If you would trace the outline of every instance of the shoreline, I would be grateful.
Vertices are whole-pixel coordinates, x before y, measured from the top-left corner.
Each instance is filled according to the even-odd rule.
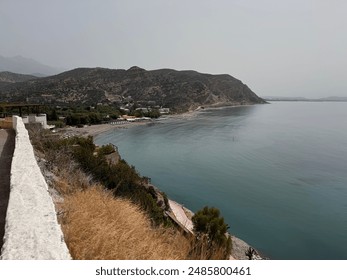
[[[64,135],[69,137],[74,136],[83,136],[87,137],[90,136],[95,137],[105,132],[121,129],[127,129],[135,126],[144,125],[151,123],[152,122],[138,122],[134,123],[128,122],[130,123],[125,123],[117,125],[118,124],[104,124],[88,125],[84,125],[86,126],[80,128],[71,126],[63,128],[56,129],[56,132],[64,134]]]
[[[176,114],[170,114],[161,116],[157,119],[153,119],[149,121],[139,122],[130,122],[119,124],[104,124],[86,125],[80,128],[71,126],[63,128],[56,129],[57,132],[64,133],[67,137],[74,136],[91,136],[96,137],[105,132],[112,131],[110,130],[126,129],[137,126],[142,125],[146,125],[154,123],[159,123],[166,120],[188,120],[197,117],[201,113],[205,112],[208,110],[221,110],[226,108],[243,107],[257,105],[259,104],[243,104],[245,105],[238,104],[233,105],[213,106],[201,106],[195,110],[191,110],[187,112]]]
[[[259,260],[268,259],[253,247],[243,240],[232,234],[229,232],[227,233],[231,236],[232,244],[232,249],[229,260],[249,260],[246,253],[250,248],[255,249],[252,256],[252,260]],[[172,212],[175,216],[178,221],[181,225],[186,227],[189,232],[193,232],[193,226],[191,218],[195,213],[189,209],[185,207],[181,204],[169,198],[169,204]]]
[[[154,120],[143,122],[131,122],[119,124],[102,124],[85,126],[81,128],[71,127],[63,128],[56,131],[68,137],[77,136],[82,136],[86,137],[91,136],[94,138],[103,133],[114,130],[115,131],[121,129],[126,129],[141,125],[146,125],[154,123],[152,122],[157,122],[168,120],[186,120],[194,118],[199,114],[207,110],[220,110],[224,108],[250,106],[254,104],[248,104],[244,105],[235,105],[216,107],[206,107],[179,114],[164,115],[163,118],[159,118]],[[175,201],[169,198],[171,211],[179,222],[186,227],[188,231],[192,231],[191,217],[194,215],[194,212]],[[243,240],[229,233],[232,238],[232,252],[230,256],[230,260],[248,260],[248,258],[245,254],[249,248],[255,249],[253,247]],[[253,259],[266,259],[256,249],[253,255]]]

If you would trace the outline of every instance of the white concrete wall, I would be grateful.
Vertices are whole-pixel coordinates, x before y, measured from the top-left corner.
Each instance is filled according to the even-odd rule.
[[[35,118],[36,123],[41,123],[42,127],[45,129],[47,129],[48,128],[47,123],[47,119],[46,114],[39,114],[41,115],[37,115]]]
[[[28,124],[29,122],[29,120],[28,116],[24,116],[23,115],[22,120],[24,124]]]
[[[18,120],[17,116],[13,116],[12,118],[13,128],[15,130],[17,130],[17,120]]]
[[[47,184],[36,161],[28,133],[20,117],[14,116],[14,127],[16,131],[15,147],[11,169],[11,188],[6,220],[4,243],[1,254],[1,259],[23,259],[27,260],[32,259],[71,259],[68,249],[64,241],[62,232],[57,220],[56,214],[53,202],[49,193]]]
[[[36,121],[36,115],[34,114],[30,114],[28,117],[28,122],[31,123],[35,123]]]
[[[42,125],[42,128],[47,129],[50,127],[47,124],[47,115],[45,114],[41,114],[37,115],[33,114],[29,114],[31,115],[22,118],[24,124],[33,123],[38,123]]]

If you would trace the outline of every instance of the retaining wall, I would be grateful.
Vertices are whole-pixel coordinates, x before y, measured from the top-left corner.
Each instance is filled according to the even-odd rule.
[[[1,259],[71,259],[68,249],[64,241],[62,232],[57,220],[54,204],[48,191],[48,186],[35,159],[33,148],[30,141],[28,133],[21,118],[16,116],[13,119],[13,127],[16,131],[15,148],[12,161],[11,172],[11,186],[9,202],[7,211],[4,242],[1,254]]]

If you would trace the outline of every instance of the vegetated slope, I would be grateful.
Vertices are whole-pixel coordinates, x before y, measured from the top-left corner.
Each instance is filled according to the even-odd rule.
[[[139,208],[129,201],[114,197],[111,192],[107,192],[101,188],[93,187],[82,192],[80,191],[66,197],[65,196],[63,208],[65,214],[63,220],[63,229],[70,252],[74,259],[136,259],[140,260],[149,259],[183,259],[187,258],[190,246],[188,240],[181,235],[167,229],[153,229],[148,218]]]
[[[0,90],[0,101],[19,101],[28,100],[32,102],[49,102],[61,104],[83,104],[90,105],[98,103],[114,103],[123,104],[127,102],[136,102],[144,106],[148,104],[171,108],[176,111],[185,111],[206,105],[220,106],[225,105],[247,104],[266,103],[239,80],[229,75],[218,75],[204,74],[193,71],[178,71],[170,69],[166,69],[147,71],[135,66],[127,70],[121,70],[98,68],[80,68],[65,72],[55,76],[48,77],[19,84],[10,85]]]
[[[71,152],[77,145],[71,145],[69,140],[60,139],[55,135],[38,130],[32,127],[29,132],[39,163],[48,183],[52,187],[51,191],[58,215],[69,251],[74,259],[184,259],[190,257],[192,250],[190,240],[186,238],[178,231],[173,228],[162,229],[161,227],[154,227],[153,222],[145,211],[138,205],[123,197],[116,196],[114,191],[107,190],[100,184],[94,183],[98,180],[90,174],[85,173],[75,160]]]
[[[165,201],[154,199],[144,185],[142,192],[129,179],[125,161],[119,159],[118,163],[114,163],[106,158],[108,167],[104,165],[99,176],[94,171],[86,172],[74,155],[77,152],[88,152],[83,148],[92,149],[95,153],[87,153],[85,159],[89,158],[90,163],[95,159],[101,159],[110,152],[110,145],[104,146],[96,149],[90,138],[80,138],[66,139],[46,131],[41,131],[32,126],[29,130],[31,141],[35,149],[39,164],[48,183],[51,187],[51,192],[62,228],[66,242],[71,254],[74,259],[226,259],[224,248],[216,248],[190,235],[184,234],[173,222],[167,222],[160,214],[160,210],[167,205]],[[112,188],[112,184],[117,178],[121,180]],[[110,181],[107,185],[102,184],[102,181]],[[137,171],[132,167],[128,167],[135,172]],[[114,176],[112,181],[107,180]],[[113,164],[117,169],[112,168]],[[141,179],[136,176],[136,180]]]
[[[30,80],[37,79],[38,77],[31,75],[27,75],[14,73],[6,71],[2,72],[0,72],[0,87],[15,83],[20,82],[25,82]]]

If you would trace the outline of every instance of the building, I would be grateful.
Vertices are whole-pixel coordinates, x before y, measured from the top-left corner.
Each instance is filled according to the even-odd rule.
[[[24,125],[25,124],[41,124],[41,125],[43,129],[48,129],[53,127],[47,124],[47,118],[46,114],[40,114],[34,115],[36,114],[31,114],[28,116],[24,116],[22,117]]]
[[[161,108],[160,110],[159,108],[159,113],[162,114],[169,114],[170,113],[170,109],[168,108]]]
[[[47,124],[47,119],[46,114],[42,114],[34,115],[36,114],[32,114],[28,116],[23,116],[22,119],[24,124],[39,124],[41,125],[43,129],[47,129],[54,128],[54,126],[51,126]],[[9,129],[13,127],[13,117],[5,117],[7,118],[0,119],[0,128],[7,129]]]

